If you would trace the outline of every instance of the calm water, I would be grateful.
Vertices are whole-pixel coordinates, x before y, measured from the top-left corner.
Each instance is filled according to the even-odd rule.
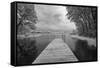
[[[22,39],[18,39],[17,44],[17,57],[18,61],[16,62],[20,65],[29,64],[31,64],[36,58],[44,49],[52,40],[56,38],[56,36],[51,34],[44,34],[38,37],[26,38]]]
[[[53,39],[58,38],[62,38],[67,45],[68,43],[68,45],[71,49],[75,55],[79,60],[80,61],[87,61],[96,60],[97,56],[96,48],[94,47],[89,47],[87,43],[87,41],[83,40],[77,40],[70,37],[70,35],[62,36],[64,35],[58,34],[44,34],[38,37],[34,37],[21,39],[18,39],[17,44],[17,62],[19,65],[23,65],[32,64],[32,62],[36,59],[37,55],[38,57],[39,55],[46,47]]]
[[[73,38],[72,39],[70,35],[66,35],[65,38],[65,43],[68,44],[68,45],[75,55],[79,60],[80,61],[93,61],[97,60],[97,48],[95,47],[96,43],[94,45],[94,43],[91,39],[90,41],[77,39]],[[91,41],[93,42],[90,46],[88,43],[91,43]]]
[[[47,34],[46,34],[41,36],[36,38],[35,41],[36,39],[36,44],[35,44],[38,50],[38,54],[40,54],[43,49],[54,39],[57,37],[55,35]]]

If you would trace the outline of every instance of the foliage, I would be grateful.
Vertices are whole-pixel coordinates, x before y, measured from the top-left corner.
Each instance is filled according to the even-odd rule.
[[[78,30],[78,34],[83,36],[92,37],[96,37],[96,29],[97,21],[97,17],[96,13],[97,9],[96,7],[75,7],[69,6],[67,7],[68,13],[67,12],[68,19],[70,19],[72,21],[76,22],[76,25]]]
[[[32,4],[18,4],[17,7],[17,25],[18,33],[23,33],[31,31],[29,30],[34,30],[35,29],[35,25],[37,20],[36,11],[35,13],[34,5]]]
[[[25,35],[25,34],[30,32],[31,31],[35,30],[36,26],[35,28],[36,21],[37,23],[37,18],[36,13],[34,7],[34,5],[32,4],[23,4],[19,3],[18,5],[17,3],[17,35],[20,34]],[[27,38],[19,39],[17,37],[17,47],[16,45],[17,49],[17,64],[19,65],[32,64],[32,63],[35,59],[37,56],[37,48],[35,44],[37,42],[33,39],[32,41],[31,38]]]

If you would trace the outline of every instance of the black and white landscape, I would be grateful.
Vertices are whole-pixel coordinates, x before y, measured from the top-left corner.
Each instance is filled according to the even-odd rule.
[[[97,43],[96,45],[97,39],[97,9],[96,7],[92,7],[70,6],[52,5],[38,4],[28,4],[18,3],[17,6],[17,64],[20,65],[38,64],[43,63],[50,63],[69,62],[92,61],[96,61],[97,59]]]

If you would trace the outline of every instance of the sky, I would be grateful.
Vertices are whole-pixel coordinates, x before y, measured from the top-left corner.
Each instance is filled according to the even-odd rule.
[[[64,6],[48,5],[42,5],[36,4],[35,7],[36,12],[38,19],[37,24],[36,25],[37,29],[42,30],[40,29],[45,30],[67,30],[65,31],[70,30],[76,29],[76,28],[75,24],[68,19],[67,18],[66,13],[67,15],[66,7]]]

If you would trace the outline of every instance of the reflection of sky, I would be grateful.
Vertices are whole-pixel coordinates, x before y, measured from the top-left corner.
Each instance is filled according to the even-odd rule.
[[[42,29],[46,30],[44,29],[51,30],[71,30],[75,29],[75,27],[74,23],[70,23],[70,22],[65,15],[67,14],[66,7],[62,6],[56,6],[52,5],[54,6],[50,5],[35,5],[35,9],[38,17],[38,21],[36,25],[37,27],[37,29]]]

